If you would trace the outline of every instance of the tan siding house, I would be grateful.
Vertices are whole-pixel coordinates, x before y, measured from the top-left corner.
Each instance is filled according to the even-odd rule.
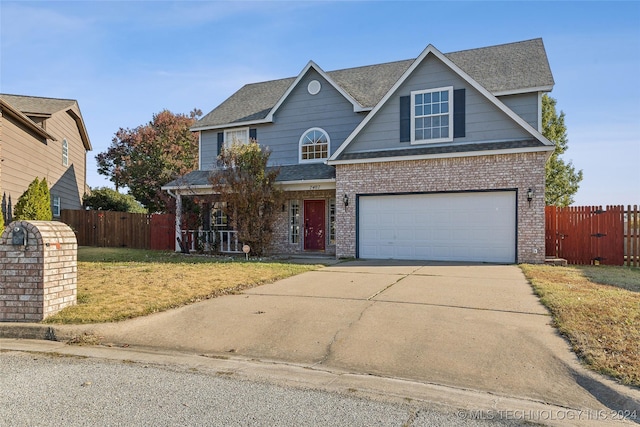
[[[12,219],[13,206],[35,177],[47,179],[52,197],[51,201],[55,219],[62,209],[81,209],[86,186],[86,152],[92,149],[77,101],[73,100],[0,94],[0,183],[1,209],[7,223]]]

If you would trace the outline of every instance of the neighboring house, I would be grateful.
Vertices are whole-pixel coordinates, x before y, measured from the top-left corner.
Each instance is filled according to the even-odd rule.
[[[214,171],[219,150],[233,139],[247,142],[251,137],[272,150],[270,166],[281,166],[278,182],[287,193],[272,246],[273,253],[298,254],[306,252],[334,254],[339,257],[497,262],[543,262],[545,245],[544,216],[545,163],[555,147],[541,135],[541,94],[551,91],[554,83],[541,38],[520,42],[444,54],[430,44],[416,59],[327,72],[311,61],[296,77],[246,85],[192,126],[192,130],[200,132],[200,169],[162,187],[173,195],[189,196],[215,193],[207,179]],[[214,207],[204,229],[225,229],[226,221]]]
[[[18,199],[37,176],[39,179],[46,178],[50,188],[52,209],[54,219],[59,218],[62,209],[81,209],[86,186],[86,152],[91,150],[91,145],[77,101],[73,100],[14,95],[0,94],[0,191],[2,210],[6,223],[11,222],[13,209]]]

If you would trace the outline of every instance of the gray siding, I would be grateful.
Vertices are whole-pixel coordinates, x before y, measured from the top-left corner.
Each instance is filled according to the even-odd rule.
[[[307,130],[314,127],[321,128],[328,133],[330,140],[330,151],[332,155],[363,119],[365,113],[354,113],[352,104],[314,70],[310,70],[301,80],[275,114],[273,123],[250,126],[257,129],[257,138],[259,143],[271,149],[270,165],[291,165],[299,163],[299,141],[303,133]],[[211,169],[217,155],[217,133],[224,130],[202,131],[201,150],[202,166],[203,170]],[[322,87],[319,93],[315,95],[310,95],[307,90],[308,83],[314,79],[319,81]]]
[[[538,126],[538,92],[533,93],[503,96],[499,97],[500,100],[512,110],[527,122],[535,129],[539,131]]]
[[[466,135],[462,138],[455,138],[453,143],[464,143],[489,141],[514,140],[530,137],[530,135],[477,91],[452,71],[438,59],[433,56],[428,56],[418,67],[352,142],[346,151],[350,153],[354,152],[417,147],[425,145],[412,145],[408,142],[399,143],[399,96],[409,96],[411,91],[451,86],[455,89],[466,88]]]
[[[304,77],[281,106],[274,117],[274,124],[265,126],[258,129],[258,139],[260,144],[270,147],[272,151],[270,161],[272,165],[282,165],[297,164],[299,160],[299,140],[303,133],[310,128],[315,127],[321,128],[328,133],[330,140],[330,154],[333,154],[360,122],[364,118],[363,114],[354,113],[352,104],[314,70],[310,70]],[[314,79],[319,81],[323,87],[317,95],[310,95],[307,90],[308,83]]]

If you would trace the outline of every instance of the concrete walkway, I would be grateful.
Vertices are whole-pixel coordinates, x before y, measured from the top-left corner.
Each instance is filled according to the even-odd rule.
[[[242,294],[221,297],[173,310],[119,323],[76,327],[75,330],[99,335],[104,343],[120,346],[161,349],[206,355],[218,358],[237,357],[297,365],[356,374],[367,374],[490,393],[500,396],[529,400],[568,408],[596,410],[605,407],[597,399],[606,400],[622,409],[637,402],[615,392],[613,383],[605,388],[580,366],[566,344],[550,325],[551,318],[532,291],[519,268],[514,266],[435,263],[353,261],[334,265],[248,290]]]

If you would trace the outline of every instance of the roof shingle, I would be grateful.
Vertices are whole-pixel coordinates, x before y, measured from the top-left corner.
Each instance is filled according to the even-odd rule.
[[[4,100],[26,115],[35,114],[43,114],[50,115],[59,111],[67,109],[75,104],[76,100],[66,99],[49,98],[17,95],[4,94],[0,94],[0,98]]]
[[[551,87],[554,83],[542,39],[530,40],[445,54],[448,58],[480,84],[492,93],[525,91],[529,89]],[[218,127],[264,119],[297,78],[291,77],[283,79],[245,85],[221,104],[198,121],[193,128]],[[328,76],[365,108],[373,108],[416,59],[399,61],[327,72]]]

